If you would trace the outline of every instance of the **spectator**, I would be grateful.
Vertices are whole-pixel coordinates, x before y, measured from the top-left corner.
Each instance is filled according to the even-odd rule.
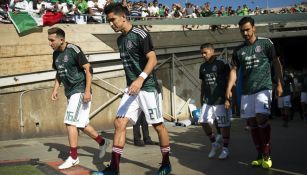
[[[249,13],[248,14],[249,10],[249,9],[246,4],[244,4],[242,10],[243,16],[247,16]]]
[[[106,1],[104,0],[89,0],[87,3],[90,16],[91,15],[92,15],[90,19],[94,21],[92,22],[97,22],[101,23],[102,21],[102,16],[105,4],[106,4]]]
[[[238,16],[243,16],[243,12],[240,5],[239,5],[236,10],[237,17]]]
[[[9,7],[11,11],[15,11],[28,12],[29,10],[29,5],[28,1],[24,0],[11,0],[10,3]]]

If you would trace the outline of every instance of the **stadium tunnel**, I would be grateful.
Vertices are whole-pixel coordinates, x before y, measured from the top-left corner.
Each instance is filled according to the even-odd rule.
[[[302,36],[298,37],[277,38],[272,39],[276,47],[277,53],[280,56],[282,64],[287,68],[289,69],[293,69],[297,71],[298,71],[302,70],[303,66],[307,66],[307,36]]]

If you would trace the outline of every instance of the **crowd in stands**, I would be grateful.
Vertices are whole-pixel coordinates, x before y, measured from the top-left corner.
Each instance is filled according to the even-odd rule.
[[[7,13],[9,11],[17,12],[22,11],[42,15],[47,11],[55,12],[63,14],[61,22],[66,23],[100,23],[105,22],[104,13],[104,6],[110,3],[119,1],[125,5],[129,12],[129,16],[134,19],[163,18],[193,18],[214,16],[218,17],[223,16],[237,16],[256,15],[272,13],[297,13],[306,12],[306,8],[301,5],[296,5],[292,7],[288,7],[268,10],[257,7],[254,9],[249,8],[246,4],[244,4],[235,8],[228,6],[212,7],[209,2],[205,3],[200,6],[195,4],[187,3],[183,6],[177,3],[175,3],[170,7],[160,3],[156,0],[150,1],[143,0],[138,1],[116,0],[0,0],[0,22],[5,23],[10,23]]]

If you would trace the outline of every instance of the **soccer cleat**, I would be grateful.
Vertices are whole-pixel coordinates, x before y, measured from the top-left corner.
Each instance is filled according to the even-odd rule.
[[[267,169],[271,168],[272,164],[272,161],[270,157],[268,157],[267,160],[265,159],[262,160],[262,167],[266,169]]]
[[[216,152],[221,146],[219,143],[215,142],[211,144],[213,145],[212,146],[210,151],[208,155],[208,158],[213,158],[215,156]]]
[[[157,175],[168,175],[172,170],[171,165],[169,164],[167,165],[161,165],[161,166],[158,171]]]
[[[107,167],[105,170],[101,171],[93,171],[92,170],[91,175],[119,175],[119,172],[117,171],[112,170],[111,167]]]
[[[218,159],[223,160],[223,159],[227,159],[229,156],[229,149],[227,147],[223,147],[222,151],[218,157]]]
[[[73,159],[70,155],[65,161],[64,163],[59,166],[58,165],[58,169],[66,169],[74,166],[79,164],[79,159],[77,158],[78,159]]]
[[[262,157],[261,159],[257,159],[252,161],[251,164],[253,166],[261,166],[263,161]]]
[[[108,139],[105,139],[105,141],[104,145],[99,146],[100,151],[99,156],[100,159],[104,157],[106,152],[107,147],[109,146],[110,142]]]

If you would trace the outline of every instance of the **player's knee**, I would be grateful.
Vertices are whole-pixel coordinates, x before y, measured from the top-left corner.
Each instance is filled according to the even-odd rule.
[[[115,119],[114,124],[115,130],[118,131],[124,131],[126,128],[126,124],[123,120],[119,119]]]
[[[162,131],[166,129],[164,125],[162,124],[164,123],[158,123],[156,124],[152,124],[154,128],[157,132],[164,132]]]

